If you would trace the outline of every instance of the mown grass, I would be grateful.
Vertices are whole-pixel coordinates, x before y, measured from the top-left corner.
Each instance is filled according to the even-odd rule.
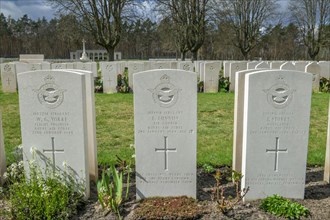
[[[198,94],[198,141],[197,145],[198,149],[198,165],[206,164],[217,165],[231,165],[232,159],[233,125],[234,97],[233,93],[201,94]],[[116,155],[124,159],[129,159],[134,153],[133,94],[96,94],[96,119],[98,154],[98,158],[99,164],[108,165],[116,160]],[[329,94],[323,93],[318,93],[312,96],[311,122],[310,127],[308,165],[324,165],[326,138]],[[0,91],[0,109],[3,115],[3,125],[5,140],[6,155],[9,164],[15,161],[15,149],[21,142],[18,99],[18,94],[5,94]]]

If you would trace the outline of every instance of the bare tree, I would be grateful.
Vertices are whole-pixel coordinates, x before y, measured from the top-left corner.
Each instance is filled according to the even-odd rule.
[[[304,43],[308,50],[308,54],[312,60],[315,60],[320,51],[320,49],[329,37],[330,36],[326,36],[325,29],[326,25],[330,23],[329,17],[330,17],[330,0],[291,0],[289,8],[290,8],[292,12],[292,16],[298,27],[301,33]]]
[[[208,4],[209,0],[180,0],[182,1],[174,0],[157,0],[158,4],[157,6],[160,7],[163,14],[170,18],[173,23],[173,27],[176,45],[181,54],[181,59],[185,61],[185,54],[189,51],[191,51],[193,55],[193,60],[197,60],[197,55],[199,48],[203,45],[205,37],[207,4]]]
[[[134,0],[46,0],[49,2],[55,7],[59,13],[71,13],[75,15],[78,19],[82,21],[83,26],[94,36],[95,43],[103,47],[108,51],[108,60],[114,60],[114,50],[120,40],[122,31],[122,26],[123,20],[127,18],[129,11],[134,4]]]
[[[244,57],[244,59],[248,59],[250,51],[260,42],[261,31],[264,26],[271,18],[275,14],[277,3],[276,5],[277,0],[212,0],[212,6],[214,18],[220,23],[226,23],[234,34],[232,41],[233,45],[240,49],[241,52]]]

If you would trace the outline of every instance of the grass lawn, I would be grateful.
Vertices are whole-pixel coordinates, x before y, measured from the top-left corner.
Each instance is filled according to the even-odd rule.
[[[234,93],[228,93],[206,94],[198,94],[198,156],[197,160],[199,165],[205,164],[220,165],[226,164],[231,166],[232,160],[233,124],[234,98]],[[99,164],[109,164],[115,161],[117,155],[124,159],[129,159],[134,152],[133,94],[96,94],[96,122],[97,130],[98,160]],[[309,144],[308,164],[313,164],[324,165],[325,152],[329,94],[323,93],[319,93],[312,96],[312,105]],[[15,153],[15,149],[21,142],[19,111],[18,98],[18,94],[5,94],[0,91],[0,109],[3,115],[3,126],[7,161],[9,164],[16,161]]]

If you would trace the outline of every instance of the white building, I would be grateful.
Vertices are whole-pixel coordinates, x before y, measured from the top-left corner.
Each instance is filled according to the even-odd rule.
[[[106,61],[108,57],[107,52],[106,50],[86,50],[86,52],[90,60],[95,61]],[[78,50],[74,52],[70,52],[70,59],[73,60],[79,61],[79,58],[82,56],[83,50]],[[120,52],[114,52],[114,60],[121,60],[122,58],[122,53]]]

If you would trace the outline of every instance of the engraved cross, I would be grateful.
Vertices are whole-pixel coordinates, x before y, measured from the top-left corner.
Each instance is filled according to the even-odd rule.
[[[110,86],[112,81],[111,79],[110,76],[107,80],[107,81],[109,84]]]
[[[213,81],[214,83],[213,75],[210,80],[208,81],[210,81],[212,86],[213,86]]]
[[[55,154],[58,153],[64,153],[64,149],[55,149],[54,137],[51,137],[52,145],[52,149],[45,149],[44,148],[43,153],[50,153],[52,154],[53,170],[54,172],[55,170]]]
[[[276,171],[277,173],[278,169],[278,161],[279,153],[283,152],[284,153],[288,153],[288,150],[286,149],[278,149],[280,148],[279,145],[279,137],[276,137],[276,144],[275,149],[266,149],[266,153],[275,153],[275,162],[274,171]]]
[[[168,153],[171,152],[177,152],[176,148],[168,148],[168,142],[167,144],[168,137],[166,136],[164,136],[164,148],[155,148],[155,151],[158,152],[164,153],[165,161],[165,171],[168,171]]]
[[[8,78],[7,77],[7,81],[6,79],[8,85],[10,85],[11,80]]]

